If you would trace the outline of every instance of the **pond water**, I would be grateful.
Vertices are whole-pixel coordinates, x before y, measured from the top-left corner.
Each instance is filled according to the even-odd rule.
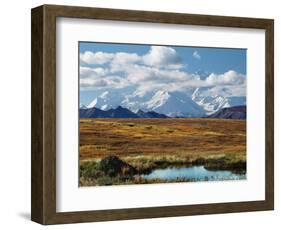
[[[214,171],[212,170],[208,170],[203,166],[194,166],[190,167],[179,168],[175,167],[171,167],[163,169],[156,169],[151,172],[152,173],[140,175],[140,176],[146,179],[163,179],[167,180],[184,179],[188,179],[192,181],[208,181],[229,180],[239,180],[246,179],[246,174],[237,174],[227,170],[218,170]]]

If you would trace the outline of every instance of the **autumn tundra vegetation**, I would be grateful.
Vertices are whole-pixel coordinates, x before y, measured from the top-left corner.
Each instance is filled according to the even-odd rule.
[[[172,167],[187,167],[197,165],[203,165],[206,169],[213,170],[228,170],[241,173],[245,173],[246,169],[246,120],[224,119],[194,118],[172,118],[160,119],[156,118],[146,119],[122,118],[118,119],[104,118],[98,118],[80,119],[80,151],[79,155],[80,163],[80,186],[131,184],[156,183],[171,182],[190,181],[190,178],[177,178],[173,180],[153,179],[149,180],[141,176],[150,172],[154,169]]]

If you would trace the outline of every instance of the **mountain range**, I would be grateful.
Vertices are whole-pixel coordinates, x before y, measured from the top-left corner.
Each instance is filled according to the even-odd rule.
[[[195,90],[191,96],[192,100],[198,104],[199,106],[203,108],[207,116],[208,115],[212,114],[223,108],[233,107],[235,106],[246,105],[246,97],[242,96],[241,97],[233,96],[225,97],[220,95],[216,95],[212,96],[206,95],[206,90],[208,90],[208,87],[201,87],[203,88],[199,88],[195,89]]]
[[[133,112],[126,108],[124,108],[120,106],[119,105],[116,109],[102,110],[94,107],[92,108],[80,108],[79,114],[81,119],[82,118],[167,118],[167,116],[166,115],[157,113],[153,111],[145,112],[141,110],[140,110],[136,113]]]
[[[160,114],[167,117],[205,117],[215,113],[224,108],[246,105],[246,97],[229,97],[218,95],[214,95],[210,96],[207,92],[208,88],[201,87],[184,93],[182,92],[172,92],[163,90],[159,90],[151,92],[140,92],[136,91],[128,94],[112,91],[106,91],[93,99],[87,106],[81,104],[79,109],[83,109],[82,116],[90,116],[89,114],[95,111],[95,116],[116,117],[115,113],[119,114],[119,110],[126,109],[129,111],[122,111],[123,115],[126,114],[126,117],[150,117],[155,115],[156,117]],[[105,116],[103,112],[107,112]]]
[[[154,111],[145,112],[141,110],[140,110],[136,113],[133,112],[126,108],[124,108],[120,106],[119,105],[116,109],[102,110],[94,107],[92,108],[80,108],[79,114],[81,119],[82,118],[169,118],[166,115],[158,113]],[[246,106],[234,106],[236,107],[223,108],[216,112],[208,116],[206,116],[206,118],[210,118],[231,119],[246,119]]]
[[[211,115],[207,116],[207,118],[215,118],[232,119],[246,119],[246,106],[234,106],[236,107],[223,108],[220,110],[216,112]]]

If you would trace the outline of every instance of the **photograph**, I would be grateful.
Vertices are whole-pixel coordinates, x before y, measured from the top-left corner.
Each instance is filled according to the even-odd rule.
[[[30,217],[33,222],[48,225],[174,217],[274,210],[275,205],[274,188],[274,104],[274,17],[261,18],[257,15],[232,13],[195,14],[190,11],[148,11],[141,9],[130,10],[119,6],[119,8],[45,4],[31,9],[31,89],[31,192]]]
[[[162,45],[124,44],[89,42],[79,42],[79,177],[79,186],[95,186],[187,182],[236,180],[246,180],[246,49],[228,48],[194,47]]]

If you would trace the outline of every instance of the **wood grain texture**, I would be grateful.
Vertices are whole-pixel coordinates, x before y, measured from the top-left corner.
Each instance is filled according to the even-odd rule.
[[[170,13],[120,10],[82,7],[43,5],[32,10],[32,125],[32,195],[31,216],[32,220],[42,224],[53,224],[131,219],[206,214],[267,210],[272,210],[274,206],[274,91],[273,71],[274,61],[273,20],[267,19],[246,18]],[[266,185],[265,190],[267,199],[260,201],[208,204],[161,207],[139,208],[96,211],[70,212],[56,213],[56,21],[56,17],[67,17],[92,19],[115,20],[138,22],[179,24],[210,26],[215,26],[262,29],[266,31],[266,109]]]
[[[265,127],[266,132],[265,139],[265,158],[266,160],[265,165],[266,173],[265,171],[266,185],[266,200],[273,210],[274,208],[274,22],[273,20],[266,26],[266,40],[265,65],[266,69],[265,78],[266,76],[265,83],[265,87],[266,95],[265,102],[266,111],[265,118],[266,116]]]
[[[37,9],[32,12],[32,23],[31,27],[32,37],[32,45],[31,50],[32,54],[31,61],[32,66],[31,81],[32,86],[31,87],[31,98],[32,102],[31,109],[31,125],[32,135],[31,142],[32,140],[31,151],[32,151],[31,158],[31,211],[31,219],[38,222],[43,223],[43,213],[42,208],[44,207],[43,200],[43,163],[42,159],[43,153],[43,89],[43,22],[43,7]]]

